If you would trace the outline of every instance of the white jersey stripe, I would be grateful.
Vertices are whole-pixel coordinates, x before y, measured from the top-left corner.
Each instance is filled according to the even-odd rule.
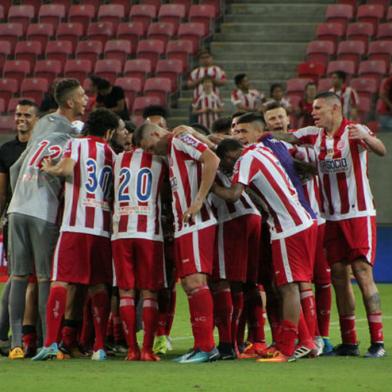
[[[288,257],[285,239],[283,238],[282,238],[279,240],[280,244],[281,254],[284,268],[286,279],[288,283],[289,283],[293,282],[293,278]]]

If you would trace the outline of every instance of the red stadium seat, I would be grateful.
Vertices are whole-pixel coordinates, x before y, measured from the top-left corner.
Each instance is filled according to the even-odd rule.
[[[24,31],[26,31],[26,29],[29,23],[34,19],[35,15],[35,10],[33,6],[31,5],[13,5],[9,8],[8,17],[8,22],[15,23],[21,23],[23,26]]]
[[[160,40],[166,45],[169,40],[170,39],[174,36],[175,32],[175,27],[172,23],[156,22],[158,23],[153,23],[149,25],[148,31],[147,34],[147,38],[150,39]]]
[[[0,98],[4,100],[6,108],[7,106],[8,108],[8,103],[12,96],[17,93],[19,89],[18,82],[17,80],[13,79],[4,78],[0,78]]]
[[[356,69],[357,67],[355,62],[354,61],[344,60],[335,60],[337,61],[332,61],[328,63],[327,70],[327,74],[329,75],[334,72],[337,71],[343,71],[349,76],[350,76],[356,73]]]
[[[93,63],[95,63],[98,59],[103,50],[103,45],[101,41],[98,41],[90,40],[88,41],[80,41],[77,46],[75,53],[75,57],[78,59],[84,59],[88,60]]]
[[[167,78],[171,80],[171,84],[172,88],[171,92],[175,92],[178,87],[178,82],[180,78],[183,71],[183,66],[181,61],[173,59],[171,60],[164,59],[158,61],[156,69],[156,77]]]
[[[187,69],[190,56],[193,54],[193,46],[192,41],[186,40],[177,40],[175,41],[169,41],[167,45],[166,52],[166,57],[169,59],[176,59],[181,61],[183,65],[183,71],[185,72]]]
[[[12,79],[16,79],[18,81],[19,85],[23,79],[31,72],[31,65],[28,61],[24,60],[7,60],[4,65],[3,70],[3,77]]]
[[[84,4],[91,5],[93,5],[97,10],[100,4],[101,4],[101,0],[82,0]]]
[[[72,43],[69,41],[63,41],[59,40],[57,41],[49,41],[47,44],[45,54],[47,59],[52,60],[58,60],[62,62],[63,63],[65,63],[67,59],[73,52]]]
[[[146,78],[146,75],[151,73],[152,72],[152,68],[151,61],[147,59],[136,59],[134,60],[129,60],[125,62],[123,73],[125,77],[140,78],[143,82],[141,83],[144,83],[144,79]]]
[[[327,22],[338,23],[340,23],[346,26],[348,22],[354,18],[354,7],[350,5],[346,4],[333,4],[327,6],[326,14],[326,18]]]
[[[388,9],[387,14],[387,21],[392,21],[392,7],[391,5]]]
[[[69,12],[68,17],[69,22],[77,23],[81,23],[84,27],[84,31],[86,31],[87,26],[95,16],[96,14],[96,8],[92,5],[85,4],[83,5],[71,5]]]
[[[224,3],[220,0],[199,0],[199,4],[206,5],[210,5],[214,6],[215,10],[215,17],[219,17],[222,15],[223,5]]]
[[[379,24],[378,29],[377,35],[377,39],[381,40],[392,40],[392,24],[390,23],[381,23],[383,24]]]
[[[0,132],[3,133],[8,133],[14,130],[15,128],[15,123],[14,116],[5,115],[1,115],[0,118]]]
[[[11,49],[12,47],[10,42],[6,41],[0,41],[0,68],[1,70],[3,66],[5,61],[6,61],[7,57],[11,55]]]
[[[162,1],[160,0],[139,0],[138,3],[144,5],[152,5],[156,7],[158,10],[161,5]]]
[[[99,22],[95,23],[90,23],[87,30],[87,36],[89,40],[94,40],[102,42],[102,45],[104,45],[108,39],[112,37],[114,32],[112,23],[108,22]]]
[[[186,7],[183,3],[182,5],[180,2],[177,4],[164,4],[160,7],[158,16],[158,20],[161,22],[169,23],[173,24],[176,28],[185,18],[186,14]]]
[[[302,78],[311,79],[314,81],[316,81],[322,76],[325,74],[325,65],[323,64],[310,62],[306,62],[298,65],[297,70],[298,76]]]
[[[358,105],[358,109],[359,115],[361,119],[361,122],[366,122],[369,117],[369,115],[372,110],[372,98],[370,97],[362,96],[359,101]]]
[[[313,41],[308,44],[306,55],[307,55],[307,60],[314,63],[318,63],[322,64],[328,62],[331,57],[335,54],[335,45],[332,41],[319,40]]]
[[[78,42],[79,42],[84,33],[83,26],[81,23],[74,23],[70,22],[72,23],[62,23],[58,26],[56,34],[56,39],[60,40],[64,40],[68,41],[72,43],[72,51],[74,51]]]
[[[376,79],[359,78],[355,78],[351,80],[350,85],[353,89],[355,89],[360,97],[360,98],[364,96],[372,98],[378,91],[378,84]]]
[[[164,52],[165,48],[165,44],[159,40],[141,40],[138,44],[136,52],[138,58],[143,59],[147,59],[151,61],[152,68],[155,70],[156,64],[160,57]]]
[[[350,40],[348,41],[343,41],[339,43],[337,53],[337,59],[340,60],[348,60],[358,62],[361,60],[362,56],[364,56],[365,52],[365,46],[364,42],[360,41]]]
[[[292,94],[293,93],[300,93],[302,97],[307,84],[314,81],[312,79],[298,78],[294,78],[292,79],[287,80],[286,87],[286,91],[288,95]]]
[[[365,4],[358,6],[357,13],[357,20],[363,22],[371,23],[374,26],[375,30],[380,20],[384,17],[385,9],[383,5],[377,4]]]
[[[122,87],[124,91],[129,107],[131,108],[137,95],[142,92],[143,86],[143,82],[142,80],[138,78],[123,77],[121,78],[117,78],[114,83],[114,85],[117,85]]]
[[[347,39],[352,40],[357,40],[361,41],[365,43],[365,47],[367,50],[369,40],[374,36],[375,31],[374,26],[370,23],[361,22],[358,22],[354,23],[350,23],[347,28],[347,34],[346,32]]]
[[[339,23],[323,23],[319,25],[318,25],[316,33],[317,37],[317,39],[322,40],[329,40],[334,42],[335,44],[344,36],[345,32],[345,26]]]
[[[380,60],[385,61],[388,66],[391,62],[392,58],[392,41],[374,41],[370,43],[368,51],[368,59],[371,60]]]
[[[82,59],[70,59],[65,63],[64,72],[64,76],[71,78],[75,78],[79,80],[83,85],[83,83],[86,78],[92,71],[92,63],[90,60]]]
[[[327,91],[332,87],[332,79],[330,78],[321,78],[323,79],[319,79],[318,84],[318,89],[317,87],[318,92],[322,92]]]
[[[149,24],[153,21],[152,20],[156,18],[157,14],[157,9],[156,7],[152,5],[147,5],[140,4],[136,5],[133,5],[131,8],[129,16],[130,16],[132,22],[139,22],[143,24],[144,33],[145,32],[146,32]]]
[[[6,110],[5,100],[1,98],[0,99],[0,114],[4,113]]]
[[[4,21],[5,17],[5,13],[4,6],[2,5],[0,5],[0,21]]]
[[[18,41],[15,50],[15,59],[18,60],[27,60],[30,64],[34,65],[35,62],[38,57],[42,54],[43,50],[41,43],[37,41]]]
[[[35,102],[41,102],[44,93],[48,91],[49,85],[47,79],[43,78],[30,78],[28,79],[24,79],[21,85],[21,95],[27,96],[33,98]]]
[[[367,0],[367,4],[374,4],[383,5],[385,9],[390,3],[390,0]]]
[[[129,41],[125,40],[111,40],[106,43],[104,51],[104,57],[107,59],[116,59],[120,60],[123,65],[126,60],[127,60],[128,56],[130,56],[132,52],[131,44]]]
[[[361,62],[359,66],[358,75],[362,77],[363,78],[371,78],[375,79],[379,82],[382,78],[387,72],[387,66],[385,62],[383,61],[371,60],[367,60],[369,61],[365,61]]]
[[[94,73],[103,78],[113,83],[114,81],[121,72],[122,70],[122,64],[120,60],[106,59],[102,59],[104,60],[98,60],[95,65],[94,72]]]
[[[19,23],[6,23],[4,24],[0,24],[0,40],[10,42],[12,48],[14,48],[18,39],[18,38],[23,36],[23,25]]]
[[[49,84],[51,84],[55,78],[57,78],[62,72],[63,67],[63,63],[57,60],[37,60],[34,69],[34,76],[38,78],[44,78],[48,80]]]
[[[102,22],[109,22],[117,24],[121,22],[125,17],[125,10],[123,5],[117,4],[104,4],[99,7],[97,19]]]
[[[28,27],[26,36],[28,40],[33,41],[37,41],[41,43],[43,49],[44,48],[45,48],[49,39],[54,36],[54,30],[55,32],[53,25],[45,23],[40,23],[38,24],[30,24]]]
[[[205,37],[210,33],[206,29],[204,24],[200,23],[195,23],[189,22],[191,23],[184,23],[179,25],[178,32],[178,38],[192,41],[193,45],[193,50],[195,54],[199,49],[201,41]]]
[[[162,104],[159,98],[154,96],[147,97],[141,96],[143,97],[136,97],[132,108],[133,113],[137,116],[142,114],[143,111],[146,107],[154,105],[160,105]]]
[[[124,11],[125,15],[127,15],[129,14],[130,8],[132,2],[129,0],[111,0],[110,3],[111,4],[119,4],[123,6],[124,7]]]
[[[168,96],[172,90],[171,83],[170,79],[166,78],[160,78],[156,77],[152,78],[146,80],[143,91],[145,96],[150,97],[158,97],[163,105],[166,106],[168,98]]]
[[[40,24],[41,23],[47,23],[51,24],[56,28],[59,23],[63,20],[65,19],[66,14],[66,10],[64,5],[58,4],[42,4],[39,10],[38,16]]]
[[[212,32],[214,27],[215,7],[211,5],[192,5],[189,12],[189,21],[192,22],[196,22],[203,23],[206,27],[207,30]]]
[[[143,37],[144,33],[144,28],[142,23],[140,22],[130,22],[126,23],[122,23],[118,26],[117,33],[117,38],[120,39],[129,40],[131,43],[131,47],[133,53],[136,49],[138,41]]]

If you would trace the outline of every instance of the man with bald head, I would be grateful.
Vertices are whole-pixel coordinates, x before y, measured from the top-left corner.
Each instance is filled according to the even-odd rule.
[[[364,357],[378,358],[385,356],[382,327],[380,297],[373,276],[373,269],[376,246],[376,213],[367,173],[367,163],[369,151],[381,156],[386,154],[385,146],[366,126],[352,123],[343,117],[341,103],[339,97],[330,91],[316,95],[313,105],[312,115],[314,119],[315,127],[306,127],[293,133],[302,143],[313,144],[318,164],[321,188],[323,196],[323,211],[327,221],[325,238],[328,260],[331,266],[332,280],[335,289],[340,321],[342,344],[335,347],[334,354],[345,356],[359,356],[359,350],[355,327],[355,300],[351,284],[351,269],[358,283],[366,310],[371,338],[371,345]]]
[[[193,363],[208,362],[218,359],[219,353],[215,346],[213,335],[213,306],[212,297],[207,282],[207,278],[212,272],[216,223],[211,207],[206,198],[209,191],[214,181],[219,163],[219,158],[204,144],[185,131],[193,131],[188,127],[180,126],[171,133],[158,125],[146,122],[135,131],[133,138],[134,144],[156,155],[168,156],[174,220],[174,250],[178,275],[181,277],[183,287],[188,297],[194,340],[194,346],[192,351],[175,360],[179,363]],[[176,136],[180,130],[186,132]]]

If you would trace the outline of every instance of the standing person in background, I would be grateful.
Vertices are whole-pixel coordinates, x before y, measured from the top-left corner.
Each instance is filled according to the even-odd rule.
[[[275,83],[271,85],[270,90],[270,98],[266,100],[266,101],[263,105],[263,111],[264,111],[266,107],[273,103],[277,103],[284,107],[289,114],[293,111],[291,104],[288,98],[285,97],[285,91],[283,85],[279,83]]]
[[[343,71],[337,71],[332,73],[331,77],[332,79],[332,87],[329,91],[334,93],[340,98],[343,112],[343,116],[348,120],[354,121],[358,119],[358,111],[359,97],[357,93],[353,88],[348,86],[346,82],[347,80],[347,74]]]
[[[317,87],[315,82],[310,82],[305,86],[304,97],[299,101],[298,108],[296,111],[296,114],[298,118],[298,127],[304,127],[314,125],[313,118],[311,114],[313,109],[313,104],[314,98],[317,93]]]
[[[264,94],[259,91],[255,89],[250,89],[250,83],[248,77],[245,73],[239,73],[234,78],[234,82],[237,88],[233,90],[231,94],[231,101],[237,111],[243,111],[247,112],[256,111],[261,111],[262,104],[265,100]]]
[[[392,131],[392,75],[383,81],[380,91],[380,95],[381,103],[379,111],[378,111],[380,126],[382,130]]]
[[[212,91],[214,86],[213,81],[210,77],[204,77],[202,84],[203,89],[199,96],[194,100],[192,105],[193,109],[192,113],[198,116],[198,122],[207,128],[210,129],[215,121],[219,118],[219,114],[223,111],[223,104],[218,94],[217,94]]]
[[[119,86],[114,86],[107,80],[95,75],[91,75],[89,78],[92,82],[93,91],[96,93],[96,99],[94,108],[104,107],[112,111],[118,115],[121,119],[125,120],[129,120],[129,114],[126,101],[125,96],[124,90]]]
[[[25,99],[18,102],[15,113],[15,122],[17,134],[14,140],[3,144],[0,148],[0,219],[3,215],[11,199],[10,175],[9,173],[10,167],[14,164],[25,149],[30,138],[35,124],[38,119],[38,106],[33,102]],[[9,325],[9,316],[8,303],[11,284],[11,279],[9,279],[4,287],[0,307],[0,350],[8,351],[9,345],[8,337]],[[7,254],[8,236],[8,226],[6,218],[1,229],[3,233],[3,241],[5,254]]]

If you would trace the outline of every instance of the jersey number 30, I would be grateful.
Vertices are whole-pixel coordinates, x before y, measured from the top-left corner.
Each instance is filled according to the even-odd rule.
[[[151,195],[152,185],[152,174],[151,170],[147,168],[143,168],[137,173],[136,178],[136,186],[135,190],[137,199],[142,202],[146,202],[150,199]],[[120,171],[120,177],[119,190],[118,201],[130,201],[131,199],[128,186],[131,180],[131,174],[130,170],[126,168],[122,168]]]
[[[86,163],[88,176],[85,185],[86,190],[90,193],[95,193],[99,185],[105,197],[108,197],[108,193],[110,189],[110,187],[112,176],[112,168],[109,166],[105,166],[97,173],[97,166],[96,161],[92,159],[88,159]]]

